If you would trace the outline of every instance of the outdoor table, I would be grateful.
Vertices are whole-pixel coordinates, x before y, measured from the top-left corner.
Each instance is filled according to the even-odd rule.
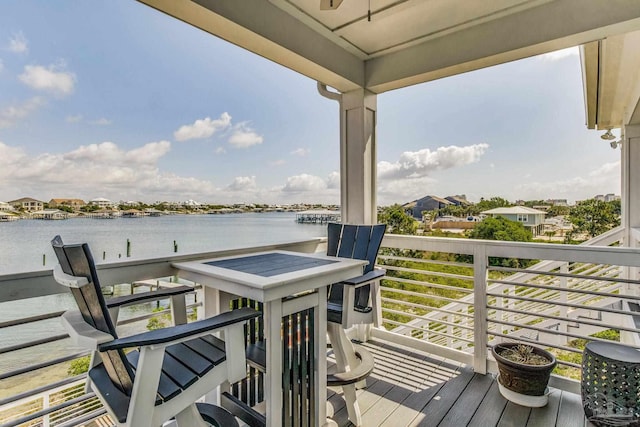
[[[613,342],[592,341],[587,344],[583,353],[581,391],[584,411],[589,421],[598,426],[640,426],[640,351],[632,347]]]
[[[207,317],[229,309],[229,301],[235,296],[263,302],[264,331],[266,346],[266,365],[265,386],[267,426],[272,427],[291,424],[287,417],[298,417],[296,410],[289,414],[283,413],[283,392],[289,399],[289,391],[283,389],[283,365],[285,357],[281,338],[283,318],[292,314],[311,309],[313,320],[313,341],[308,347],[313,354],[313,372],[309,379],[312,383],[313,392],[309,415],[311,425],[321,426],[326,424],[326,396],[327,366],[326,361],[327,285],[361,275],[366,261],[286,251],[271,251],[205,260],[174,263],[180,277],[204,285],[204,313]]]

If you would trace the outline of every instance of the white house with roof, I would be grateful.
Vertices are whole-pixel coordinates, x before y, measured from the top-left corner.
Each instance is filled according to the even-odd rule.
[[[95,198],[89,201],[90,206],[91,205],[95,205],[101,208],[109,208],[113,206],[113,202],[105,198]]]
[[[544,220],[546,212],[524,206],[515,206],[513,207],[504,207],[496,208],[482,212],[482,214],[493,217],[503,217],[509,220],[522,223],[526,228],[530,229],[534,237],[542,234],[544,227]]]
[[[1,202],[0,200],[0,212],[11,212],[15,210],[13,206],[10,204],[6,202]]]
[[[44,209],[44,203],[45,202],[28,197],[18,199],[7,202],[10,204],[16,209],[22,209],[28,212],[36,211]]]

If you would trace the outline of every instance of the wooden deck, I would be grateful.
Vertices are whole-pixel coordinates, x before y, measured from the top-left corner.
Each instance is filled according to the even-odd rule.
[[[593,425],[586,420],[582,409],[580,396],[554,389],[549,397],[549,403],[546,407],[533,409],[520,406],[507,401],[499,393],[496,381],[491,375],[474,374],[469,367],[390,343],[372,341],[363,345],[375,356],[376,368],[367,381],[367,388],[358,391],[358,400],[364,426],[369,427],[385,426],[394,427],[406,426],[451,427],[471,426],[476,427],[584,427]],[[332,419],[341,427],[353,426],[348,420],[346,408],[339,388],[329,392],[329,401],[333,409]]]

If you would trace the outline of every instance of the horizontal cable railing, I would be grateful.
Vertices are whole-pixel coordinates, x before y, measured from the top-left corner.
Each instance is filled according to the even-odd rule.
[[[381,284],[382,323],[374,331],[374,336],[414,346],[473,365],[479,371],[496,370],[487,350],[491,345],[507,341],[521,341],[549,349],[556,354],[559,364],[555,374],[578,380],[581,353],[585,342],[615,340],[640,348],[640,312],[632,311],[630,307],[640,307],[640,283],[637,279],[640,256],[639,250],[616,246],[622,232],[618,229],[592,241],[597,245],[563,245],[447,239],[386,235],[377,264],[388,271]],[[452,298],[451,293],[462,295]]]
[[[538,244],[390,235],[385,236],[377,264],[388,271],[381,283],[380,295],[382,322],[373,332],[374,337],[396,342],[472,365],[477,372],[495,371],[487,350],[493,344],[508,341],[529,343],[553,350],[560,362],[555,374],[576,379],[582,348],[588,340],[616,340],[640,347],[639,312],[633,310],[640,305],[640,283],[636,279],[640,264],[640,250],[609,246],[621,237],[619,230],[597,240],[598,246]],[[167,277],[173,273],[170,262],[237,254],[242,250],[151,260],[141,260],[100,266],[99,275],[110,278],[102,283],[130,283],[137,280]],[[31,284],[23,292],[24,298],[52,294],[50,271],[0,277],[0,302],[20,299],[21,286],[33,279],[36,285],[44,284],[39,295]],[[290,245],[275,245],[244,250],[248,252],[275,249],[316,251],[321,243],[319,239]],[[0,327],[23,327],[32,322],[49,320],[49,314],[5,320]],[[136,314],[118,323],[123,326],[167,314],[167,309]],[[47,393],[33,390],[27,416],[45,409],[41,403],[32,403]],[[74,412],[76,422],[92,414],[103,415],[99,410],[87,407],[85,413]],[[11,354],[26,342],[2,347],[0,353]],[[13,370],[9,378],[37,369],[39,365],[30,365],[22,371]],[[0,400],[0,425],[5,407],[14,403]],[[73,420],[59,418],[59,425],[73,425]],[[53,409],[39,417],[53,419]]]

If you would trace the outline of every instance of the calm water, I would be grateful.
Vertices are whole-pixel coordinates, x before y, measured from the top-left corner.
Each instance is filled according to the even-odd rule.
[[[179,215],[155,217],[104,219],[77,218],[56,221],[28,220],[0,223],[0,275],[4,274],[53,268],[57,262],[49,242],[57,233],[68,243],[88,242],[97,264],[126,259],[127,238],[130,242],[131,259],[174,255],[174,240],[178,247],[178,254],[184,254],[259,245],[326,236],[326,225],[302,224],[295,223],[295,213],[264,213],[260,214],[191,215]],[[0,322],[23,317],[73,308],[75,304],[69,294],[62,294],[9,303],[0,303]],[[0,373],[74,352],[78,350],[71,348],[68,340],[58,342],[6,354],[0,356]],[[0,330],[0,348],[40,338],[64,333],[58,318],[28,325]],[[140,311],[148,311],[154,308],[153,304],[127,309],[121,313],[122,318],[130,317]],[[126,326],[127,330],[145,328],[146,321],[141,325]],[[128,287],[117,288],[116,292],[128,292]],[[126,330],[120,334],[128,335]]]
[[[112,262],[126,258],[128,238],[131,246],[131,259],[172,255],[174,251],[174,240],[178,246],[178,254],[184,254],[250,246],[322,236],[326,236],[326,226],[295,223],[295,213],[270,213],[256,214],[241,214],[209,215],[175,215],[155,217],[104,219],[78,218],[52,221],[36,220],[23,220],[0,223],[0,275],[4,274],[52,268],[56,263],[49,241],[58,233],[66,243],[88,242],[97,263]],[[43,254],[46,261],[43,266]]]

